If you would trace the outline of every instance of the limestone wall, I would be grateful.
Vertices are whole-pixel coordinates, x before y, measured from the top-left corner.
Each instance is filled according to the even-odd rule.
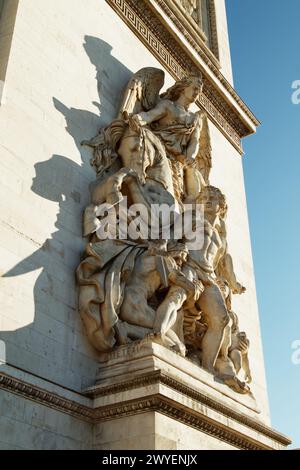
[[[41,403],[37,400],[29,400],[5,390],[0,390],[0,450],[62,450],[81,450],[92,449],[93,445],[93,427],[91,423],[82,420]],[[5,372],[13,376],[34,386],[40,387],[44,392],[54,392],[65,398],[85,405],[89,403],[88,399],[70,391],[44,380],[21,371],[15,370],[5,365]]]
[[[234,150],[230,144],[214,126],[210,126],[212,139],[213,155],[213,167],[211,175],[211,183],[220,188],[227,198],[228,207],[227,226],[228,249],[233,258],[235,272],[238,279],[247,289],[243,295],[233,295],[233,311],[239,316],[240,331],[245,331],[250,341],[250,347],[249,354],[253,380],[251,385],[264,419],[268,422],[269,418],[269,412],[261,336],[253,265],[249,229],[242,160],[244,158],[251,158],[251,155],[242,157]]]
[[[133,417],[126,417],[113,421],[108,422],[106,426],[96,426],[94,439],[98,449],[105,450],[130,449],[133,450],[145,449],[149,450],[153,449],[158,450],[238,450],[234,447],[204,433],[177,422],[174,426],[174,421],[168,417],[156,412],[157,413],[144,413]]]
[[[226,79],[232,84],[233,84],[232,68],[231,64],[230,47],[228,32],[227,20],[225,0],[215,0],[216,22],[218,40],[219,48],[219,59],[221,66],[221,70]]]

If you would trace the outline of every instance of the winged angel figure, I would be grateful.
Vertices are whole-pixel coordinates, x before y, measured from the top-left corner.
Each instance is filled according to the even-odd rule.
[[[94,138],[82,143],[94,148],[94,155],[91,163],[101,181],[122,168],[126,168],[136,172],[139,182],[145,185],[150,179],[161,185],[178,201],[182,202],[187,198],[194,199],[200,191],[202,186],[208,184],[211,165],[211,147],[207,116],[204,112],[193,112],[189,110],[190,105],[196,102],[202,90],[203,83],[201,75],[192,75],[179,80],[163,94],[159,95],[160,91],[164,84],[164,71],[154,68],[143,68],[134,75],[127,85],[117,119],[104,129]],[[157,202],[163,203],[161,190],[157,194],[157,201],[153,201],[153,184],[151,186],[152,197],[150,203]],[[103,202],[107,194],[102,193],[93,195],[93,199]],[[148,187],[143,186],[143,194],[147,193]],[[141,202],[141,198],[137,196],[137,202]],[[123,184],[124,170],[121,176]],[[115,199],[119,201],[120,193]],[[137,194],[134,190],[134,199]]]

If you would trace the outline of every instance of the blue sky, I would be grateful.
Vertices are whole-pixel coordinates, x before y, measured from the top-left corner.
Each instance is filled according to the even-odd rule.
[[[300,158],[300,105],[292,104],[292,83],[300,78],[300,0],[226,0],[235,87],[237,91],[262,123],[256,134],[244,139],[244,169],[257,285],[272,422],[274,427],[293,438],[293,447],[300,447],[300,366],[292,363],[292,342],[300,339]]]

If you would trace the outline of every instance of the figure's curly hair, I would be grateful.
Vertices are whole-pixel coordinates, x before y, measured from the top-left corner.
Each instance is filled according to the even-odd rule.
[[[203,199],[203,197],[207,195],[207,193],[209,197],[212,196],[216,196],[218,199],[220,207],[220,212],[224,214],[225,213],[227,212],[227,204],[225,195],[221,192],[219,188],[209,185],[204,187],[200,193],[197,198],[197,203],[201,203]]]
[[[171,101],[176,101],[180,96],[183,90],[184,90],[188,87],[194,83],[197,83],[202,89],[203,83],[203,79],[201,74],[196,75],[190,75],[183,78],[175,82],[175,84],[171,87],[164,93],[161,95],[161,99],[167,99]]]

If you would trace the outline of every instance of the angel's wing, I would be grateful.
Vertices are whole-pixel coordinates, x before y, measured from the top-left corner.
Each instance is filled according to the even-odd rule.
[[[126,88],[124,94],[118,117],[120,119],[125,116],[136,114],[142,111],[147,111],[155,107],[159,98],[159,93],[164,83],[164,72],[158,68],[148,67],[140,70],[133,75]]]
[[[205,112],[202,116],[202,126],[200,135],[199,146],[199,150],[198,154],[196,158],[196,166],[202,175],[206,184],[209,185],[209,179],[210,173],[212,166],[212,151],[210,134],[207,115]]]
[[[140,98],[141,94],[141,83],[134,75],[129,82],[124,93],[122,103],[120,107],[119,114],[118,118],[121,119],[125,113],[129,114],[134,114],[137,107],[141,100]]]
[[[97,216],[97,214],[98,206],[92,204],[88,206],[87,206],[84,212],[83,219],[83,236],[85,237],[91,234],[96,232],[100,227],[101,224]]]

